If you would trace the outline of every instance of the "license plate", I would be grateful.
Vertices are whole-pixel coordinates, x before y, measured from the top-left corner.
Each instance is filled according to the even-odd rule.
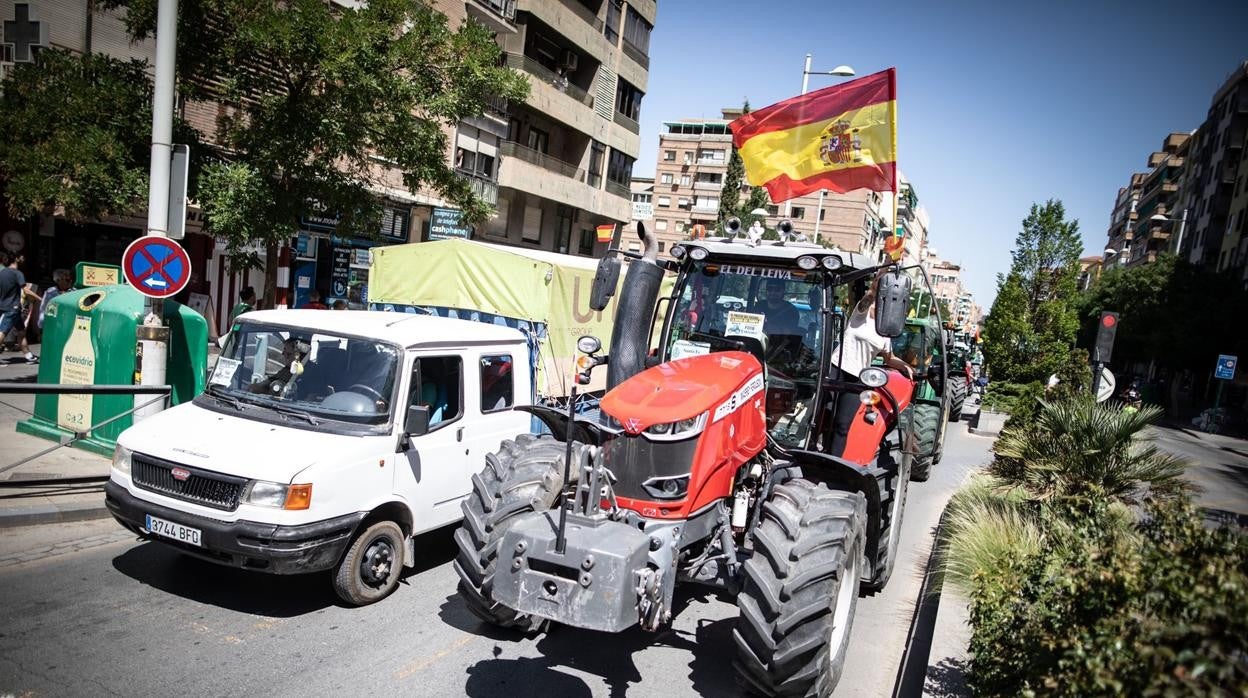
[[[157,535],[197,546],[202,547],[201,536],[201,530],[161,519],[151,515],[146,515],[146,529],[150,532]]]

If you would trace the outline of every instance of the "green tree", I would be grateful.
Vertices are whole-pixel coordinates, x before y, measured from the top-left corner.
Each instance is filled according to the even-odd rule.
[[[145,206],[148,193],[152,87],[144,61],[122,61],[100,54],[74,55],[58,50],[40,50],[34,63],[15,66],[0,92],[0,174],[5,180],[5,197],[9,210],[20,218],[46,214],[59,207],[70,220],[83,221],[131,213]],[[186,142],[194,136],[178,122],[179,142]]]
[[[721,191],[718,216],[720,223],[734,216],[738,216],[741,189],[745,178],[745,173],[743,161],[734,145],[731,145],[728,166]],[[748,114],[750,110],[748,99],[743,103],[742,114]]]
[[[1009,274],[998,277],[998,295],[985,323],[985,357],[994,378],[1021,383],[1045,379],[1063,363],[1075,339],[1078,323],[1076,302],[1079,255],[1083,247],[1078,234],[1078,221],[1066,220],[1064,206],[1059,200],[1049,200],[1044,205],[1034,204],[1017,237]]]
[[[751,190],[749,195],[739,209],[737,214],[742,220],[744,225],[748,226],[756,216],[751,212],[757,209],[766,209],[771,203],[767,190],[761,186],[754,186]]]
[[[291,0],[277,4],[247,0],[206,0],[180,4],[178,62],[180,88],[187,98],[218,101],[223,107],[211,140],[218,145],[218,161],[206,166],[200,195],[209,229],[224,240],[236,267],[260,262],[243,250],[256,241],[266,245],[266,300],[273,301],[279,248],[297,231],[299,220],[312,206],[339,217],[338,235],[376,236],[381,210],[376,191],[398,179],[410,190],[435,190],[460,207],[467,223],[484,221],[491,210],[448,163],[447,129],[463,118],[481,114],[488,97],[521,100],[529,87],[523,76],[500,65],[501,52],[489,30],[471,20],[452,31],[445,16],[418,0],[372,0],[353,9],[318,0]],[[128,7],[127,24],[134,39],[153,35],[157,0],[111,0]]]

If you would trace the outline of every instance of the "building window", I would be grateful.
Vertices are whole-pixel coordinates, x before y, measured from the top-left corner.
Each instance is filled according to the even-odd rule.
[[[655,227],[656,231],[666,231],[668,227],[668,221],[663,219],[657,219],[655,222]]]
[[[690,205],[690,200],[685,197],[680,197],[678,200],[678,207],[684,209],[688,209]]]
[[[558,252],[567,254],[569,250],[570,240],[573,226],[576,216],[576,210],[571,207],[563,205],[558,205],[556,210],[557,218],[556,226],[558,243]]]
[[[770,204],[765,207],[768,216],[777,216],[779,211],[778,206],[774,204]]]
[[[580,236],[578,250],[579,254],[586,256],[592,256],[595,242],[595,231],[587,229],[582,229]]]
[[[686,166],[692,164],[693,160],[693,151],[687,151],[683,153],[683,162]]]
[[[677,221],[675,224],[675,231],[678,233],[682,233],[685,231],[686,223],[683,221]]]
[[[644,95],[639,89],[622,79],[617,80],[616,110],[625,116],[635,121],[639,119],[641,101]]]
[[[613,148],[610,153],[608,162],[607,179],[620,185],[629,186],[631,182],[631,174],[633,167],[634,159],[626,155],[622,152]]]
[[[591,142],[591,151],[586,183],[593,188],[599,188],[601,181],[602,167],[606,149],[605,145],[595,140]]]
[[[676,151],[672,150],[664,150],[664,161],[674,162],[676,159]]]
[[[690,175],[681,175],[681,179],[680,183],[682,187],[689,187],[691,184],[691,179]]]
[[[826,209],[822,208],[819,209],[818,219],[822,222],[825,218]]]
[[[660,175],[660,184],[673,184],[673,175],[670,173],[664,173]]]
[[[725,152],[723,149],[701,149],[698,154],[698,158],[700,162],[715,164],[723,164]]]
[[[627,9],[624,40],[643,54],[647,55],[652,28],[650,24],[630,6]]]
[[[663,241],[659,241],[658,244],[658,251],[661,253],[665,251],[665,244]]]
[[[717,209],[719,205],[719,201],[718,197],[708,196],[702,196],[700,195],[695,197],[695,207],[702,209]]]
[[[524,222],[522,230],[522,238],[525,242],[540,243],[543,220],[543,209],[539,206],[526,205],[524,213]]]
[[[620,24],[621,24],[622,6],[622,0],[608,0],[606,18],[603,29],[603,33],[609,42],[614,46],[618,44]]]
[[[791,207],[791,218],[799,220],[804,219],[805,215],[805,207]]]
[[[544,154],[547,152],[549,137],[548,133],[542,130],[530,126],[528,130],[527,146],[531,149]]]
[[[667,196],[659,196],[658,199],[658,206],[666,208],[671,206],[671,198]]]
[[[722,175],[719,173],[698,173],[696,182],[701,183],[706,183],[720,185],[722,181]]]

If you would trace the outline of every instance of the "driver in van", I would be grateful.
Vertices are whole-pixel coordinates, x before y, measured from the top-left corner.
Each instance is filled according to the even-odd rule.
[[[280,394],[293,378],[303,372],[302,358],[309,352],[310,346],[297,338],[291,337],[283,342],[281,353],[281,366],[278,371],[248,387],[249,393]]]

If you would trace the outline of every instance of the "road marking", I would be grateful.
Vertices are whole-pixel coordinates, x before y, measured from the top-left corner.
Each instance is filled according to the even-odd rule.
[[[448,647],[441,650],[430,656],[415,662],[395,673],[394,678],[397,680],[401,680],[423,670],[436,662],[479,638],[475,636],[469,635],[461,638]]]

